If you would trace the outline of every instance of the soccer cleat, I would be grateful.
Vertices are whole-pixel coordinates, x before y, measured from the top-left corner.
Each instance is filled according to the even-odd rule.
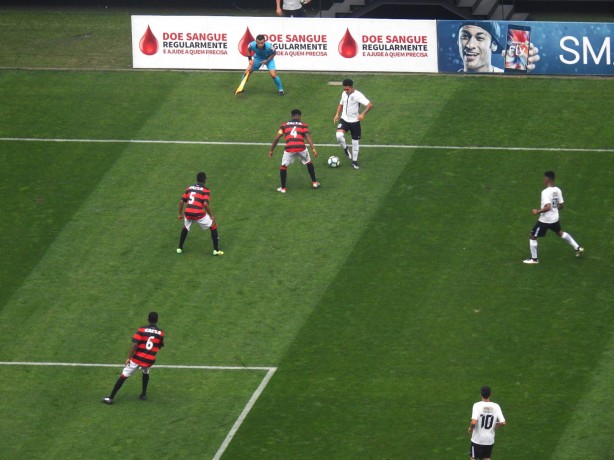
[[[142,394],[140,395],[139,395],[138,399],[143,400],[141,401],[146,401],[147,399],[147,398],[146,394]]]
[[[347,158],[351,160],[352,158],[352,156],[350,152],[349,153],[349,149],[350,148],[346,147],[343,149],[345,154],[347,157]]]
[[[285,94],[286,93],[282,90],[280,91],[279,92],[279,96],[284,96]]]
[[[109,397],[104,397],[103,399],[102,397],[102,402],[108,405],[114,404],[113,403],[113,399]]]
[[[352,164],[353,169],[357,169],[356,170],[360,169],[360,167],[357,161],[353,161]]]
[[[224,255],[224,252],[220,250],[213,250],[213,255],[215,256]]]
[[[180,248],[177,248],[176,252],[178,253],[176,254],[180,254],[184,251]]]
[[[277,188],[277,191],[281,193],[286,193],[286,188],[282,187],[278,187],[280,188]]]
[[[537,259],[530,258],[522,261],[524,262],[522,263],[529,264],[538,264],[539,262],[539,260]]]
[[[313,182],[312,185],[313,188],[316,189],[320,188],[320,185],[322,185],[318,182]]]
[[[576,249],[576,257],[580,257],[583,252],[584,252],[584,248],[580,246]]]

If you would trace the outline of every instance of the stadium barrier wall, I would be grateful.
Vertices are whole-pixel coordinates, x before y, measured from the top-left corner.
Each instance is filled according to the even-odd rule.
[[[515,32],[520,32],[524,29],[539,57],[529,74],[550,75],[614,75],[614,50],[612,40],[614,36],[614,23],[533,22],[521,21],[517,22],[501,21],[437,21],[438,45],[438,69],[440,73],[464,72],[463,51],[459,38],[461,28],[467,25],[475,25],[488,31],[497,45],[491,56],[492,67],[494,72],[509,71],[505,67],[503,53],[508,50],[511,57],[510,61],[514,60],[512,44]]]
[[[248,62],[245,47],[261,33],[277,48],[276,68],[282,70],[347,71],[391,72],[437,72],[437,44],[436,21],[379,20],[314,18],[204,17],[176,16],[132,16],[133,68],[206,69],[246,69]]]
[[[491,35],[497,46],[490,49],[491,71],[498,73],[505,70],[503,52],[507,49],[508,30],[523,29],[530,34],[530,41],[540,57],[528,74],[545,75],[614,75],[613,23],[514,22],[504,21],[445,21],[423,20],[298,18],[199,16],[132,16],[133,68],[170,69],[245,69],[247,65],[246,46],[260,33],[278,49],[277,69],[285,70],[363,72],[454,73],[466,71],[459,39],[459,30],[466,25],[482,26]]]

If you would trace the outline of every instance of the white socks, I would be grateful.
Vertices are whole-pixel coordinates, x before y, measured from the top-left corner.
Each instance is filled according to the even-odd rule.
[[[561,238],[562,238],[576,250],[577,250],[579,246],[575,240],[573,239],[571,235],[565,232],[563,232],[561,236]]]
[[[537,253],[538,241],[536,240],[530,239],[530,248],[531,256],[533,259],[537,259],[538,258]]]
[[[338,142],[343,149],[347,148],[347,144],[344,137],[344,133],[339,131],[337,132],[336,133],[336,137]]]
[[[357,161],[358,159],[359,145],[359,141],[357,140],[352,140],[352,159],[353,161]]]

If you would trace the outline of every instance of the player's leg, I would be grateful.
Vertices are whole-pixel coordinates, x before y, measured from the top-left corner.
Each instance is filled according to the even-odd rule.
[[[147,389],[149,381],[149,368],[142,367],[144,368],[140,369],[142,370],[142,391],[140,395],[139,394],[139,399],[143,400],[143,401],[147,400]]]
[[[180,238],[179,244],[176,252],[180,255],[183,251],[183,247],[189,232],[189,231],[192,221],[184,217],[184,226],[181,233]]]
[[[283,193],[286,191],[287,175],[287,166],[282,165],[281,167],[280,165],[280,181],[281,187],[277,190]]]
[[[574,239],[570,234],[561,230],[557,234],[570,245],[573,247],[576,252],[576,255],[579,256],[584,250]]]
[[[269,71],[269,73],[275,84],[277,88],[279,95],[282,96],[285,94],[284,92],[282,83],[280,78],[277,74],[276,69],[274,58],[267,63],[267,67]]]
[[[286,193],[287,173],[287,168],[294,162],[295,156],[294,154],[284,151],[280,167],[280,180],[281,186],[276,190],[282,193]]]
[[[135,363],[133,361],[129,361],[129,363],[125,367],[122,372],[120,376],[117,380],[109,396],[102,399],[102,402],[106,404],[112,404],[116,394],[120,389],[124,383],[136,370],[139,366]]]
[[[349,130],[349,126],[342,118],[337,125],[336,137],[339,144],[343,150],[345,155],[351,160],[352,156],[349,151],[348,146],[345,139],[345,133]]]
[[[255,71],[259,70],[262,65],[262,61],[255,57],[251,60],[250,59],[248,66],[241,79],[243,79],[247,73],[248,76],[249,75]]]
[[[539,264],[538,255],[538,243],[537,238],[543,235],[547,229],[543,227],[539,221],[538,221],[531,230],[529,243],[530,247],[531,258],[522,261],[527,264]]]
[[[350,131],[352,139],[352,165],[354,169],[359,169],[358,157],[359,151],[359,143],[361,136],[361,127],[360,122],[356,122],[351,125]]]
[[[471,442],[470,445],[470,460],[476,460],[475,453],[475,446],[473,442]]]
[[[320,187],[320,183],[316,179],[315,167],[310,157],[309,151],[306,148],[304,151],[296,155],[300,156],[302,164],[306,166],[312,182],[312,187],[316,189]]]
[[[200,227],[204,230],[210,230],[211,237],[213,246],[213,256],[223,255],[225,253],[219,249],[219,235],[217,229],[217,225],[212,219],[209,215],[205,215],[205,216],[197,221]]]
[[[214,250],[213,251],[213,255],[218,256],[218,255],[222,255],[225,253],[219,249],[219,236],[217,228],[217,224],[215,224],[210,228],[212,242]]]

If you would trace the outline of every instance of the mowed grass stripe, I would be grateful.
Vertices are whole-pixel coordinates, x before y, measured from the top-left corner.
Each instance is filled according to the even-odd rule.
[[[140,401],[137,397],[140,392],[140,379],[138,375],[126,382],[110,408],[99,400],[107,394],[122,368],[119,362],[117,368],[38,367],[30,366],[26,369],[0,367],[0,377],[4,384],[5,400],[0,408],[3,419],[12,421],[0,426],[3,442],[3,459],[32,458],[79,458],[84,450],[93,458],[139,458],[143,455],[131,449],[135,441],[125,434],[130,431],[128,421],[140,414],[148,419],[166,419],[165,427],[153,424],[144,431],[136,431],[136,436],[156,436],[157,454],[160,458],[213,458],[239,416],[264,380],[269,371],[213,371],[174,369],[152,369],[147,402]]]
[[[554,259],[549,267],[529,272],[521,262],[529,248],[526,236],[535,219],[528,212],[540,195],[542,171],[555,166],[574,204],[564,214],[569,229],[611,253],[605,228],[590,226],[590,198],[603,195],[612,161],[597,154],[586,157],[548,152],[526,158],[523,152],[503,156],[484,152],[468,157],[466,151],[437,156],[421,151],[399,178],[370,227],[377,229],[364,234],[344,267],[280,365],[275,381],[230,451],[245,458],[297,456],[308,458],[405,458],[413,456],[456,458],[467,454],[466,421],[480,385],[491,383],[510,420],[530,420],[531,427],[500,432],[497,457],[517,459],[527,444],[539,447],[541,456],[548,457],[556,446],[560,426],[574,416],[571,403],[581,393],[587,369],[598,357],[591,351],[606,346],[607,341],[585,339],[601,321],[581,314],[582,305],[599,301],[607,279],[602,274],[611,270],[607,261],[586,267],[563,242],[548,239],[541,249],[543,257]],[[459,94],[449,100],[450,112],[433,125],[432,139],[440,137],[443,129],[452,140],[480,132],[480,118],[454,124],[454,112],[464,98]],[[479,106],[497,98],[505,84],[493,85],[473,102]],[[603,144],[610,134],[599,137],[576,137],[576,143]],[[490,144],[502,133],[494,129],[484,131],[483,139]],[[607,305],[600,303],[598,317],[610,318]],[[548,105],[552,92],[535,102]],[[582,194],[588,176],[593,190]],[[463,91],[479,95],[470,83]],[[596,178],[588,172],[595,168],[603,172]],[[377,250],[379,241],[389,250]],[[543,427],[543,413],[550,422]]]
[[[0,202],[2,215],[14,217],[2,221],[0,233],[5,250],[0,272],[4,281],[0,296],[0,310],[19,286],[81,204],[125,149],[123,145],[86,145],[20,144],[0,142],[0,159],[3,165],[0,173],[3,179],[0,188],[3,198]],[[164,98],[172,81],[164,81],[150,91],[151,97],[137,104],[129,83],[123,78],[98,72],[87,73],[6,71],[1,74],[0,94],[4,103],[0,108],[0,135],[25,134],[46,137],[58,134],[76,133],[87,136],[113,132],[122,135],[136,132]],[[148,77],[144,75],[141,81],[148,82]]]
[[[395,190],[402,197],[410,192],[389,179],[407,174],[409,170],[403,170],[405,158],[371,155],[366,151],[364,157],[364,168],[357,174],[347,169],[334,170],[320,169],[322,181],[332,194],[321,194],[309,189],[304,170],[296,166],[291,170],[292,192],[283,197],[274,192],[278,179],[278,163],[262,159],[266,153],[246,146],[244,155],[235,155],[236,148],[169,147],[131,146],[132,150],[122,157],[121,164],[116,163],[112,174],[108,174],[94,197],[89,201],[90,209],[100,209],[99,216],[92,216],[83,211],[74,223],[81,226],[80,231],[65,232],[64,249],[71,236],[77,242],[81,234],[96,233],[77,248],[71,247],[73,254],[62,261],[61,267],[69,267],[66,279],[70,281],[65,292],[60,290],[61,275],[48,273],[57,270],[58,263],[46,265],[47,270],[37,273],[48,280],[53,290],[61,294],[57,299],[51,294],[41,300],[23,290],[28,301],[55,310],[44,319],[51,320],[48,331],[50,335],[61,329],[61,322],[66,323],[65,343],[77,331],[81,340],[88,340],[81,334],[81,330],[98,330],[100,311],[107,312],[113,323],[105,331],[112,329],[117,333],[109,338],[106,362],[119,358],[111,356],[115,350],[123,358],[123,349],[135,325],[141,322],[144,309],[162,305],[164,317],[168,319],[169,337],[174,337],[175,345],[168,348],[160,359],[170,362],[199,362],[226,363],[230,355],[237,364],[243,362],[269,364],[281,361],[288,363],[290,358],[280,359],[296,334],[296,327],[315,305],[318,310],[313,317],[315,326],[325,319],[319,316],[329,301],[331,315],[335,316],[337,307],[346,303],[345,293],[350,289],[349,301],[356,299],[357,306],[396,297],[394,280],[394,274],[387,275],[386,259],[379,260],[379,254],[371,254],[376,263],[372,265],[362,265],[360,260],[368,260],[364,252],[371,246],[365,243],[377,240],[371,233],[373,216],[378,216],[378,222],[385,222],[389,216],[394,220],[415,206],[421,209],[418,229],[434,228],[446,229],[440,219],[435,219],[433,215],[444,215],[446,208],[440,209],[436,199],[444,188],[446,194],[452,193],[444,187],[455,183],[457,179],[466,177],[471,183],[461,182],[454,191],[469,194],[459,202],[472,204],[468,208],[480,216],[485,204],[492,203],[487,194],[481,208],[472,203],[471,197],[483,197],[479,189],[489,185],[489,181],[479,182],[480,188],[474,187],[479,178],[502,169],[513,178],[506,186],[504,196],[515,196],[519,202],[535,200],[535,193],[527,188],[534,180],[526,177],[527,171],[553,161],[557,156],[540,157],[539,161],[527,163],[522,156],[502,163],[487,161],[477,170],[468,174],[465,168],[475,168],[474,158],[461,157],[456,160],[448,156],[439,160],[448,160],[421,166],[425,159],[432,160],[432,152],[411,160],[409,183],[421,184],[430,181],[420,198],[408,204],[406,200],[397,200],[397,195],[378,195],[385,189]],[[324,327],[322,336],[313,325],[305,329],[288,355],[301,358],[295,363],[298,369],[302,364],[315,362],[317,366],[305,367],[307,373],[316,368],[324,378],[318,379],[316,375],[295,387],[291,385],[277,389],[286,401],[294,398],[284,396],[313,382],[317,385],[325,378],[343,380],[344,362],[351,366],[358,362],[359,372],[365,374],[372,359],[370,348],[365,354],[368,359],[339,360],[334,367],[333,356],[343,357],[343,340],[357,330],[364,335],[363,343],[370,343],[369,338],[379,338],[385,328],[377,316],[367,317],[357,308],[347,312],[351,327],[346,333],[343,322]],[[175,216],[178,182],[181,188],[192,179],[196,164],[205,166],[211,173],[212,186],[216,192],[215,204],[220,222],[224,224],[224,242],[240,260],[230,258],[218,259],[211,265],[212,260],[203,258],[211,248],[206,234],[190,235],[190,250],[186,252],[187,264],[172,252],[178,235],[177,222],[166,222],[168,214]],[[318,427],[316,421],[321,414],[316,410],[303,411],[302,408],[319,402],[332,407],[324,412],[329,415],[334,407],[344,408],[365,405],[365,414],[371,413],[377,405],[362,397],[373,391],[373,379],[358,380],[352,379],[333,391],[324,399],[305,399],[305,405],[280,407],[285,417],[298,419],[307,428]],[[188,110],[179,117],[173,117],[174,109],[163,108],[155,116],[160,118],[153,121],[155,127],[164,124],[164,129],[179,138],[190,138],[200,130],[200,124],[194,121],[199,110],[196,104],[187,104]],[[264,96],[270,82],[262,87],[262,99],[256,93],[242,109],[255,108],[256,121],[253,125],[251,119],[218,125],[239,128],[259,141],[271,137],[263,126],[271,124],[271,119],[261,120],[263,113],[270,114],[270,98]],[[578,162],[566,156],[563,176],[572,177],[572,170],[577,172],[579,178],[594,177],[591,170],[601,161],[601,175],[594,181],[599,183],[592,190],[591,197],[600,196],[607,202],[608,194],[603,191],[603,184],[608,184],[608,159],[592,157]],[[570,287],[564,291],[565,297],[557,298],[564,307],[562,312],[548,312],[562,317],[563,321],[556,321],[557,328],[544,340],[553,345],[555,337],[566,342],[572,331],[567,327],[566,317],[575,310],[582,311],[580,300],[569,300],[567,296],[573,296],[575,285],[567,283]],[[472,240],[475,248],[480,249],[483,245],[497,248],[498,256],[507,261],[505,275],[519,267],[507,259],[509,245],[514,246],[513,235],[501,249],[497,245],[500,241],[499,234],[511,234],[505,213],[505,226],[497,226],[485,241]],[[432,98],[421,94],[411,99],[412,107],[425,116],[421,121],[410,116],[403,118],[405,126],[413,126],[413,121],[420,121],[416,126],[437,125],[449,126],[450,120],[436,121],[428,117],[439,115],[432,110]],[[387,376],[381,374],[380,382],[390,395],[403,394],[402,403],[415,404],[414,393],[424,391],[424,384],[406,394],[406,384],[414,382],[414,375],[403,375],[387,383]],[[475,386],[467,384],[456,396],[452,392],[441,405],[454,411],[453,420],[464,419],[474,397],[469,395]],[[514,329],[506,339],[512,345],[508,352],[522,354],[543,344],[522,329]],[[45,345],[56,351],[41,349],[36,351],[57,360],[72,358],[85,359],[88,350],[67,350],[59,341],[55,342],[45,337]],[[416,280],[399,292],[399,296],[412,287],[431,289],[429,274],[418,270],[431,265],[443,266],[442,260],[436,259],[432,265],[423,253],[420,258],[427,263],[415,262]],[[522,276],[513,279],[526,282],[535,273],[543,273],[529,288],[530,294],[523,298],[532,306],[535,297],[533,288],[546,286],[551,276],[545,271],[518,271]],[[418,324],[428,324],[429,306],[437,307],[450,291],[445,283],[436,285],[431,293],[432,300],[423,307],[425,315]],[[388,125],[395,124],[380,122],[373,116],[371,123],[375,142],[399,138]],[[308,431],[293,439],[297,443],[289,451],[311,451],[313,443],[320,444],[320,439],[314,441],[313,433]],[[458,433],[451,428],[442,442],[442,449],[461,449],[464,456],[466,450],[464,432],[450,444],[448,436]],[[322,369],[318,369],[318,361],[309,361],[312,349],[323,350],[322,357],[329,343],[339,354],[326,358]],[[564,256],[568,254],[554,242],[547,241],[554,248],[550,251],[545,247],[544,256],[558,261],[561,267],[569,267]],[[513,420],[530,413],[527,406],[514,413],[515,408],[522,406],[516,402],[511,403],[502,389],[498,391]],[[364,438],[366,443],[381,435],[381,430],[361,421],[359,433],[351,435],[358,439],[360,433],[371,433]],[[407,434],[407,427],[394,423],[381,439],[396,440]],[[573,369],[566,378],[577,376],[579,364],[585,356],[580,353],[564,361],[566,368]],[[363,278],[361,266],[371,267],[368,276],[374,271],[373,285],[357,286],[353,280]],[[401,234],[394,227],[376,235],[392,245]],[[460,235],[448,243],[440,230],[441,254],[447,254],[446,249],[458,247]],[[585,234],[593,233],[593,241],[609,241],[599,226],[585,230]],[[23,324],[14,330],[40,330],[48,324],[43,321]],[[441,431],[439,424],[436,430],[424,430],[420,445],[428,446],[433,434]],[[474,285],[470,283],[458,295],[459,299],[474,298]],[[455,272],[453,267],[466,260],[461,255],[457,255],[451,267],[445,266],[450,280]],[[327,426],[349,427],[348,421],[356,412],[348,411],[340,424],[335,421]],[[517,367],[501,373],[500,382],[513,381]],[[521,332],[520,337],[529,339],[525,348],[513,349],[518,343],[512,332]],[[589,318],[579,315],[571,317],[585,329],[592,324]],[[358,191],[367,190],[370,202],[367,213]],[[393,322],[391,331],[402,330],[408,335],[414,330]],[[527,241],[523,238],[516,248],[523,258]],[[392,397],[386,407],[408,407]],[[401,410],[396,411],[375,421],[393,420]],[[597,304],[602,317],[607,318],[607,304]],[[530,314],[532,310],[527,308],[517,310],[519,319]],[[510,292],[504,290],[495,295],[504,299],[511,298]],[[434,377],[427,376],[430,390],[439,381]],[[323,118],[328,112],[323,105],[318,113],[316,120]],[[318,126],[322,133],[330,132],[329,122]],[[45,282],[35,286],[35,292],[46,292]],[[370,215],[371,203],[376,203],[381,211]],[[286,434],[273,427],[273,435],[285,439]],[[393,356],[398,359],[402,346],[395,345]],[[324,291],[324,297],[312,293],[313,286]],[[511,449],[518,441],[519,437],[509,439],[507,444]],[[348,402],[348,387],[358,399]],[[138,132],[139,137],[151,138],[152,132]],[[597,273],[610,273],[602,262]],[[382,296],[385,286],[392,286],[392,293]],[[448,382],[449,388],[459,388],[453,378]],[[341,285],[343,289],[328,300],[331,290],[338,290]],[[586,212],[592,209],[590,199],[585,199]],[[541,366],[548,363],[545,357],[535,360]],[[395,260],[403,260],[403,251],[397,251]],[[338,337],[333,334],[335,326],[344,333]],[[264,448],[279,447],[275,439]],[[466,276],[470,276],[473,266],[464,267]],[[593,303],[590,295],[582,298],[581,302]],[[554,397],[565,396],[556,386]],[[186,93],[194,95],[193,87],[186,85]],[[236,105],[228,112],[233,114],[241,112]],[[454,286],[464,287],[465,278],[458,281]],[[447,361],[434,360],[439,367],[445,366]],[[526,233],[525,224],[518,226],[518,232]],[[518,205],[516,212],[526,212],[525,206]],[[541,327],[543,319],[528,324]],[[409,352],[405,358],[412,361],[416,355]],[[427,255],[433,256],[432,247],[426,246]],[[585,350],[589,349],[584,342],[576,349]],[[412,140],[415,132],[402,133]],[[584,215],[576,214],[583,222],[589,219]],[[332,380],[323,390],[327,391],[334,385]],[[7,342],[13,339],[10,335],[2,334]],[[385,92],[383,88],[375,92],[382,97]],[[547,370],[558,372],[552,363]],[[324,452],[328,444],[323,443],[319,449]],[[168,201],[157,194],[172,196]],[[80,277],[84,280],[85,286],[76,282]],[[503,459],[506,454],[505,446],[500,452]],[[418,137],[414,143],[423,143],[424,139]],[[358,350],[350,354],[352,358],[360,354]],[[34,347],[22,341],[29,351]],[[598,283],[602,278],[598,276],[591,283]],[[576,346],[579,339],[575,338],[570,343]],[[300,353],[299,344],[307,344]],[[339,452],[347,444],[339,443]],[[392,107],[383,105],[384,113]],[[380,284],[380,289],[366,289]],[[159,386],[166,391],[173,386]],[[181,101],[189,102],[187,97],[181,96]],[[522,385],[526,385],[525,378],[518,381]],[[352,320],[352,315],[356,310],[359,314]],[[526,390],[524,394],[532,396],[533,392]],[[371,334],[371,321],[376,330]],[[175,119],[182,121],[180,125],[173,123]],[[12,314],[17,317],[19,310],[15,309]],[[267,436],[259,439],[267,444]],[[360,216],[367,216],[365,222],[360,220]],[[109,374],[108,379],[112,381],[116,377]],[[560,329],[563,333],[563,337],[557,337]],[[353,247],[349,260],[343,265]],[[493,143],[496,132],[489,139]],[[143,193],[151,189],[157,193]],[[5,318],[10,323],[14,316]],[[584,142],[579,135],[578,144]],[[386,342],[379,345],[382,350],[385,346]],[[544,436],[553,437],[551,431]],[[231,220],[221,221],[231,215]],[[425,427],[417,427],[416,433]],[[147,131],[152,127],[148,126],[142,131]],[[490,289],[487,296],[494,295]],[[326,416],[320,426],[324,427]],[[352,233],[356,228],[360,234]],[[380,363],[378,370],[386,364]],[[201,386],[200,391],[209,389]],[[594,346],[601,346],[598,340]],[[554,349],[550,344],[549,353]],[[293,383],[289,378],[285,383]],[[526,405],[534,403],[532,399]]]
[[[614,400],[611,389],[614,378],[614,335],[598,361],[594,366],[589,380],[577,404],[573,415],[563,430],[558,443],[552,454],[553,460],[570,460],[577,459],[580,454],[589,453],[591,458],[609,459],[614,449],[614,429],[611,424],[611,412],[607,409],[613,406]]]

